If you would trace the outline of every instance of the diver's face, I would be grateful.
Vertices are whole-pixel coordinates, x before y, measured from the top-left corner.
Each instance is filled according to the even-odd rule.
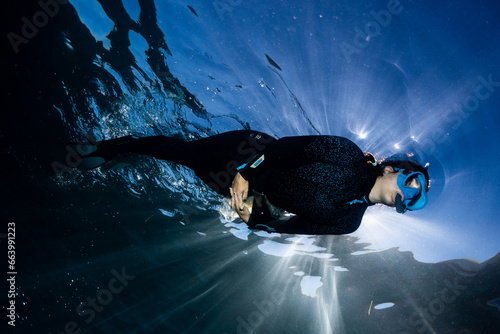
[[[380,201],[384,204],[391,207],[395,207],[396,197],[399,193],[403,202],[405,200],[403,191],[399,187],[397,183],[397,179],[401,172],[395,172],[392,166],[386,166],[383,171],[383,175],[380,179],[381,185],[381,196]],[[420,184],[415,177],[413,179],[409,181],[408,186],[421,189]]]

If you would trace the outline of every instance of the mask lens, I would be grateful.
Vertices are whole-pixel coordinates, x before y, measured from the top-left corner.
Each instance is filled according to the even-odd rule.
[[[421,188],[414,187],[420,185],[418,177],[420,173],[416,172],[407,174],[403,173],[400,176],[401,179],[398,178],[398,184],[400,188],[404,194],[404,203],[407,207],[411,207],[413,205],[418,201],[420,197],[422,192]]]
[[[405,204],[406,202],[408,206],[409,204],[409,202],[416,198],[420,193],[419,189],[407,186],[405,186],[403,190],[403,192],[405,196]]]
[[[416,181],[417,179],[418,184],[420,184],[418,181],[417,174],[413,174],[409,176],[406,180],[405,185],[407,186],[411,186],[411,185],[415,179]]]

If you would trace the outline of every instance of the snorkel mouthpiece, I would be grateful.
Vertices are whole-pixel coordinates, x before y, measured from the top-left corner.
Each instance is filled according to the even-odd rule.
[[[395,199],[396,211],[399,213],[405,213],[407,209],[402,200],[402,198],[400,194],[397,194]]]

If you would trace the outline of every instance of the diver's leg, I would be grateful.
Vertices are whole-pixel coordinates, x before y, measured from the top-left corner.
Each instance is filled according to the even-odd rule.
[[[134,136],[127,136],[114,139],[101,141],[97,141],[93,138],[89,138],[89,141],[85,142],[70,143],[69,145],[72,150],[77,154],[80,159],[79,165],[76,165],[77,168],[87,170],[96,168],[105,164],[117,157],[119,154],[124,153],[124,148],[130,143]]]
[[[102,141],[94,141],[75,143],[71,143],[70,146],[82,159],[81,163],[76,166],[80,169],[93,169],[103,165],[109,162],[122,154],[139,153],[162,159],[169,160],[176,162],[183,157],[186,142],[175,138],[163,136],[157,136],[140,138],[135,136],[128,136]]]
[[[145,154],[157,158],[183,164],[193,169],[197,169],[202,168],[207,165],[215,165],[232,160],[243,163],[249,160],[265,148],[265,145],[275,140],[270,136],[256,131],[246,130],[238,130],[219,134],[193,141],[188,142],[171,137],[161,136],[157,136],[138,138],[134,137],[125,143],[121,143],[115,146],[118,154],[125,153],[134,153]],[[124,140],[129,137],[123,137]]]
[[[237,167],[249,161],[256,155],[264,150],[268,144],[276,140],[272,136],[256,131],[248,130],[238,130],[219,134],[193,141],[187,142],[170,137],[160,136],[133,139],[129,145],[120,147],[131,153],[139,153],[182,164],[192,169],[207,185],[220,194],[225,196],[229,194],[229,188],[237,171]]]
[[[226,196],[229,192],[228,188],[237,172],[236,168],[240,165],[247,162],[264,149],[266,145],[275,140],[273,137],[256,131],[246,130],[236,130],[189,142],[166,136],[156,136],[139,138],[132,136],[124,137],[92,143],[78,143],[76,150],[84,157],[82,162],[78,167],[82,169],[91,169],[102,165],[121,154],[131,153],[144,154],[157,158],[182,164],[194,170],[197,175],[214,190]]]

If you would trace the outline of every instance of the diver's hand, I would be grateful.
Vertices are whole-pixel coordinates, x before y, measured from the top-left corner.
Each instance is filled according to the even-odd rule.
[[[232,188],[230,188],[231,198],[231,204],[232,208],[236,211],[240,218],[247,224],[250,218],[250,212],[248,208],[243,204],[243,195],[241,192],[237,192]],[[247,186],[248,188],[248,183]]]
[[[248,222],[250,217],[250,213],[248,209],[244,206],[243,202],[248,196],[249,183],[238,172],[233,180],[232,187],[230,188],[231,198],[231,204],[238,214],[243,221]]]
[[[249,182],[245,180],[239,172],[238,172],[233,180],[232,187],[232,191],[236,194],[240,195],[243,201],[247,198],[249,189]]]

